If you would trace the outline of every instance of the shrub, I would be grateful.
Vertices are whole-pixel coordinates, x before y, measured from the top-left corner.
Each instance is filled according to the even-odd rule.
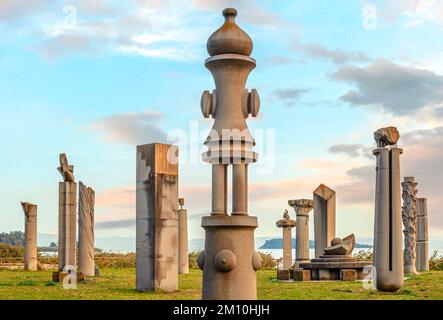
[[[432,254],[429,262],[430,270],[443,270],[443,256],[441,256],[439,255],[437,250],[435,250]]]
[[[0,258],[19,258],[23,257],[24,253],[24,249],[23,247],[15,246],[8,244],[4,243],[0,243]]]

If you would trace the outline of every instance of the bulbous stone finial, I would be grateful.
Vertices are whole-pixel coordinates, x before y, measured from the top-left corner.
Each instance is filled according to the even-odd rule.
[[[225,18],[225,23],[209,37],[207,44],[207,49],[210,56],[213,56],[223,54],[237,54],[249,56],[252,52],[253,46],[252,40],[247,33],[240,28],[235,22],[235,18],[237,15],[237,10],[233,8],[227,8],[223,10],[223,15]]]

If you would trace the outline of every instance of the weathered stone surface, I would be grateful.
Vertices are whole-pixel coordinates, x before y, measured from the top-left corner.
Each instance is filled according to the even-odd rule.
[[[427,203],[427,199],[423,198],[418,198],[417,207],[417,228],[416,251],[416,269],[419,271],[429,271],[429,255],[428,232],[428,222]]]
[[[159,289],[170,292],[178,289],[178,165],[178,147],[157,143],[137,146],[136,197],[136,288],[140,291],[150,291]]]
[[[294,281],[311,281],[311,271],[309,270],[298,269],[294,269],[293,271],[294,277]]]
[[[292,233],[291,228],[295,227],[296,221],[291,220],[287,210],[285,210],[283,215],[283,219],[281,219],[276,222],[276,227],[282,228],[283,234],[283,269],[287,270],[287,269],[291,268],[292,264]]]
[[[289,206],[293,207],[296,213],[296,260],[294,265],[297,269],[300,263],[309,262],[309,251],[310,247],[309,234],[309,213],[313,207],[313,200],[307,199],[300,199],[296,200],[289,200],[288,202]]]
[[[354,269],[341,269],[340,272],[340,279],[343,281],[355,281],[357,276],[356,270]]]
[[[95,266],[94,259],[95,255],[94,250],[94,216],[95,194],[94,190],[85,186],[81,181],[79,184],[79,208],[78,212],[79,216],[78,249],[78,258],[79,270],[84,276],[91,277],[95,276]]]
[[[403,231],[404,235],[404,270],[405,274],[419,274],[416,270],[416,222],[417,200],[416,195],[418,191],[417,188],[417,183],[415,182],[413,177],[405,177],[403,182],[401,184],[403,189],[402,196],[403,200],[402,217],[404,227]]]
[[[24,256],[24,269],[28,271],[37,271],[38,267],[37,252],[37,205],[26,202],[21,202],[22,207],[25,215],[25,233]]]
[[[188,238],[187,215],[187,210],[183,209],[184,203],[184,199],[180,197],[179,202],[180,207],[178,215],[178,222],[179,226],[178,233],[179,244],[178,245],[179,249],[178,253],[179,269],[179,274],[189,274],[189,265],[188,242]]]
[[[377,144],[377,148],[381,148],[392,145],[396,145],[396,144],[400,137],[400,135],[396,127],[387,127],[386,128],[382,128],[378,130],[374,133],[374,138]]]
[[[204,118],[211,116],[216,120],[205,143],[209,150],[202,155],[203,160],[212,165],[212,207],[211,216],[202,217],[202,226],[205,230],[205,252],[199,259],[199,265],[203,270],[202,298],[206,300],[231,299],[247,300],[256,299],[256,270],[260,264],[254,251],[254,229],[258,226],[256,217],[248,217],[248,165],[257,161],[258,155],[252,150],[255,142],[248,128],[245,120],[249,115],[256,116],[259,110],[259,99],[256,91],[248,92],[245,88],[248,75],[255,67],[255,60],[248,56],[252,49],[252,41],[235,23],[236,9],[229,8],[224,10],[225,22],[208,40],[208,51],[211,57],[204,62],[212,74],[216,88],[210,95],[208,90],[202,97],[202,110]],[[232,215],[227,214],[227,175],[228,165],[232,165]],[[225,262],[221,261],[219,256],[226,256]],[[232,262],[224,267],[228,261]]]
[[[77,204],[77,183],[74,182],[74,166],[68,164],[67,156],[63,153],[59,155],[60,165],[58,169],[64,181],[59,183],[59,194],[58,245],[58,270],[61,271],[67,266],[72,266],[75,270],[76,266],[76,246],[77,214],[76,210]]]
[[[375,284],[378,290],[393,292],[399,290],[403,285],[403,270],[402,233],[401,200],[400,195],[400,155],[403,151],[398,148],[383,148],[376,148],[373,152],[377,159],[376,178],[376,189],[374,235],[374,259],[373,264],[376,269],[376,275]]]
[[[352,234],[342,239],[340,238],[335,238],[331,240],[331,246],[328,247],[324,249],[324,253],[326,256],[335,255],[351,255],[353,250],[355,246],[355,238],[354,234]]]
[[[290,280],[290,273],[289,269],[281,269],[277,270],[277,280]]]
[[[327,247],[335,236],[336,224],[336,192],[323,184],[322,184],[313,192],[314,210],[314,225],[315,247],[315,257],[317,258],[323,254],[323,250]]]

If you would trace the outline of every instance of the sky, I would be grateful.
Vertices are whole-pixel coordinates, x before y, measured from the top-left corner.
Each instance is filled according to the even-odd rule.
[[[58,221],[58,154],[64,151],[74,168],[75,178],[96,190],[96,236],[135,236],[135,189],[136,145],[155,142],[180,143],[180,193],[188,210],[189,238],[202,238],[201,217],[210,212],[211,167],[200,160],[204,141],[214,120],[202,117],[200,102],[202,91],[215,89],[212,77],[204,65],[207,38],[223,23],[222,9],[233,6],[238,10],[237,22],[254,40],[253,57],[258,64],[249,77],[247,87],[258,91],[261,101],[260,116],[246,120],[256,140],[260,160],[249,168],[249,212],[260,220],[255,236],[271,236],[281,234],[275,225],[285,208],[294,216],[293,210],[287,203],[289,199],[311,198],[314,190],[321,182],[337,191],[337,235],[342,237],[355,232],[356,238],[373,236],[375,185],[374,131],[384,126],[397,126],[401,136],[398,144],[404,151],[401,157],[401,176],[415,176],[419,191],[418,196],[428,198],[430,238],[443,238],[443,43],[443,0],[369,0],[351,1],[303,0],[298,1],[146,0],[105,1],[71,0],[1,0],[0,6],[0,231],[23,230],[23,216],[20,200],[38,204],[38,232],[56,234]]]

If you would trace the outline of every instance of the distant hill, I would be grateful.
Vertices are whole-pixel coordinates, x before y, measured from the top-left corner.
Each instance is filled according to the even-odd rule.
[[[271,239],[266,241],[259,249],[283,249],[283,239],[281,238],[277,238],[275,239]],[[355,248],[361,248],[359,249],[368,248],[372,248],[372,245],[357,243],[356,242]],[[313,240],[310,240],[310,248],[312,249],[316,248]],[[296,239],[292,239],[292,247],[295,248]]]

